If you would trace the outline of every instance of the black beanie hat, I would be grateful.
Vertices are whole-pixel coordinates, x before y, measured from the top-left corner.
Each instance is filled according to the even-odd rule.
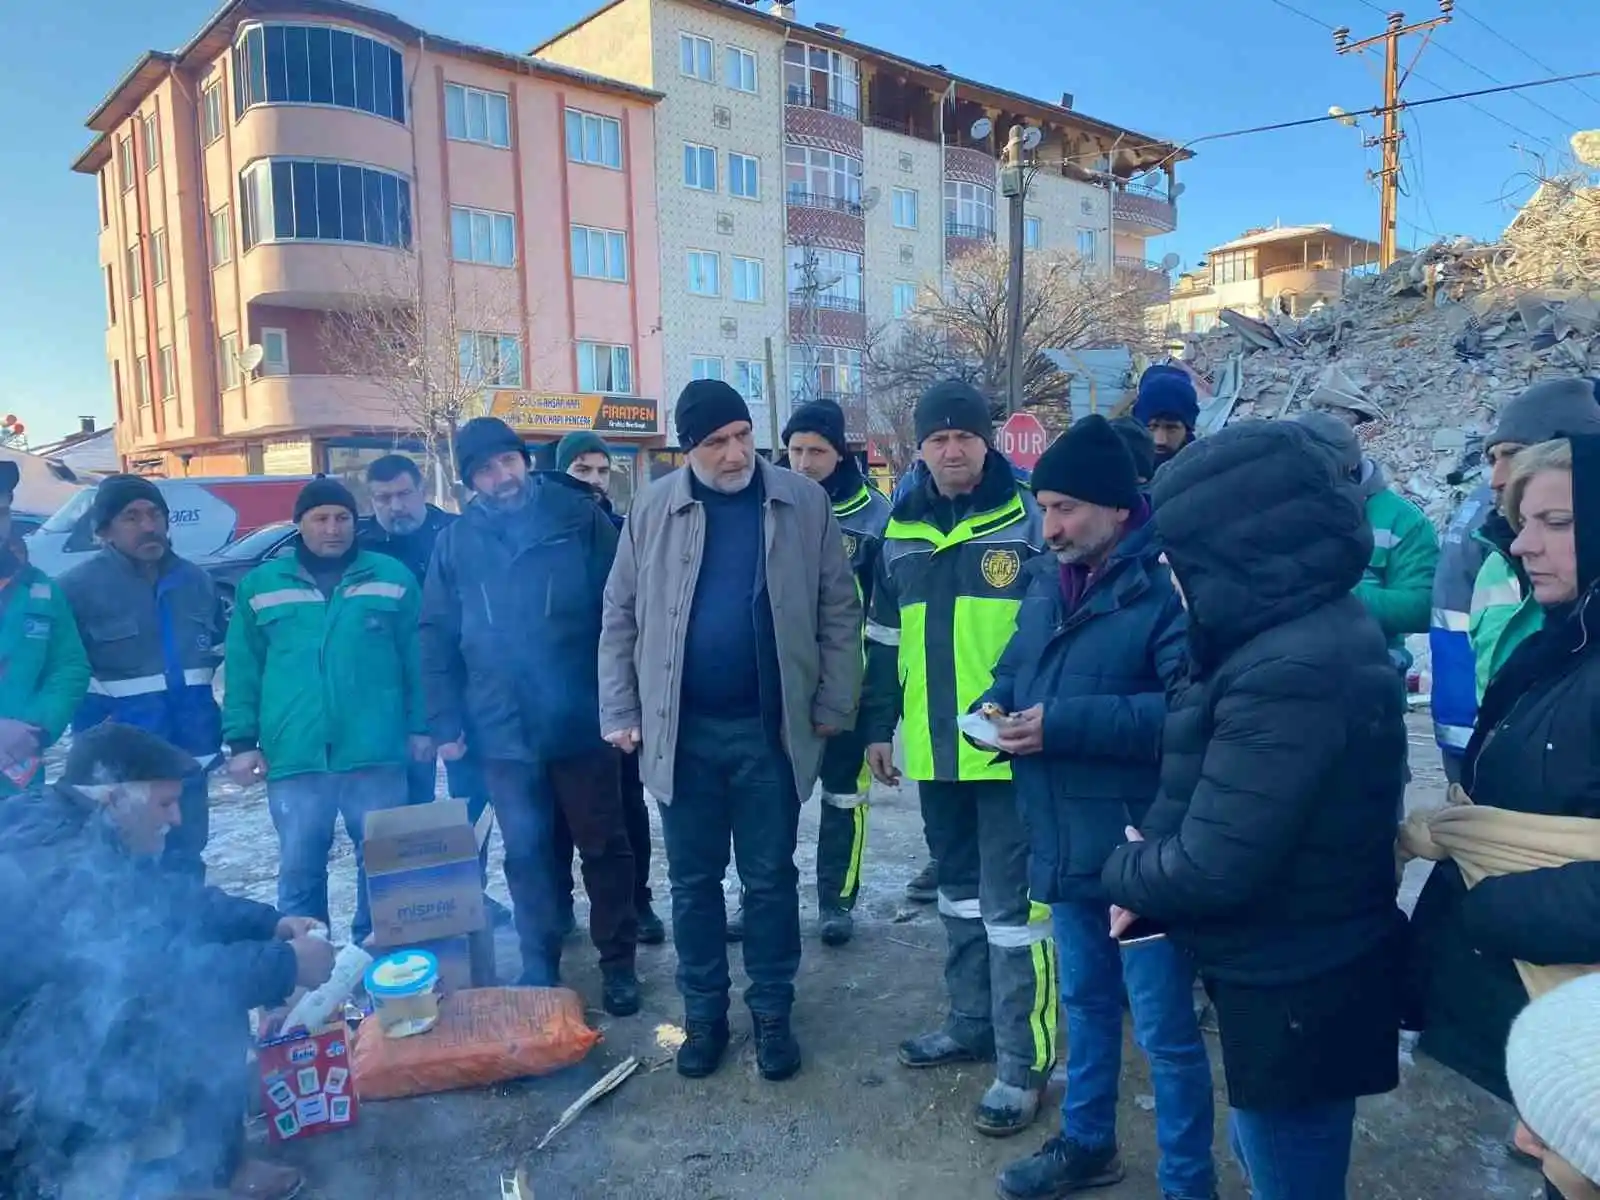
[[[20,481],[20,470],[18,465],[15,461],[7,459],[0,459],[0,494],[14,495]]]
[[[675,427],[680,448],[690,449],[726,425],[741,421],[750,423],[752,419],[746,400],[724,380],[696,379],[685,386],[678,398],[675,411]]]
[[[70,786],[87,787],[116,784],[179,781],[199,769],[196,760],[155,734],[136,727],[115,722],[105,722],[74,734],[59,782]]]
[[[340,506],[349,510],[353,516],[359,516],[356,498],[343,483],[337,479],[323,475],[319,475],[306,484],[297,495],[293,510],[293,519],[297,524],[310,510],[325,506]]]
[[[850,454],[846,443],[845,418],[841,405],[830,399],[821,399],[803,404],[796,408],[782,431],[782,441],[786,447],[793,433],[811,433],[823,437],[843,458]]]
[[[971,385],[960,380],[950,379],[932,385],[920,398],[915,406],[914,423],[916,441],[919,446],[935,433],[945,430],[960,430],[971,433],[992,444],[993,424],[989,402]]]
[[[1147,427],[1132,417],[1121,417],[1111,422],[1113,430],[1121,437],[1133,460],[1137,478],[1147,482],[1153,477],[1156,468],[1154,440]]]
[[[169,511],[167,503],[158,487],[150,480],[140,476],[125,474],[109,475],[98,484],[92,508],[93,527],[96,532],[103,531],[120,512],[130,504],[139,500],[151,501],[165,516]]]
[[[467,421],[456,434],[456,446],[458,471],[461,482],[471,489],[474,474],[487,460],[499,454],[511,451],[521,452],[526,462],[528,456],[527,447],[521,438],[502,420],[492,417],[478,417]]]
[[[1076,421],[1046,449],[1033,470],[1030,481],[1033,492],[1047,491],[1060,493],[1086,503],[1116,509],[1132,509],[1137,505],[1139,492],[1133,459],[1122,439],[1103,416],[1091,414]]]

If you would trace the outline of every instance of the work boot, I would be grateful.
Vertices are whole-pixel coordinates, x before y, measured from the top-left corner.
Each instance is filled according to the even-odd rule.
[[[737,943],[742,941],[744,936],[744,893],[741,888],[738,900],[733,909],[728,915],[726,923],[726,940],[730,943]]]
[[[246,1159],[239,1166],[229,1184],[228,1193],[232,1200],[290,1200],[299,1195],[304,1186],[304,1176],[292,1167],[256,1159]]]
[[[902,1065],[914,1069],[932,1068],[955,1064],[993,1060],[993,1052],[979,1053],[958,1042],[946,1032],[940,1030],[908,1039],[899,1045],[897,1058]]]
[[[752,1014],[755,1035],[758,1070],[763,1079],[774,1082],[786,1080],[797,1074],[801,1067],[801,1054],[799,1044],[792,1034],[790,1015],[768,1016]]]
[[[638,929],[637,942],[642,945],[659,945],[664,943],[666,934],[663,922],[653,909],[650,901],[646,900],[636,904]]]
[[[634,1015],[639,1012],[641,1006],[640,987],[635,971],[630,968],[616,968],[603,971],[602,1003],[605,1011],[614,1016],[624,1017]]]
[[[1037,1154],[1010,1164],[999,1174],[996,1193],[1004,1200],[1057,1200],[1077,1191],[1114,1185],[1122,1181],[1124,1170],[1115,1145],[1100,1149],[1087,1148],[1061,1135],[1049,1139]]]
[[[839,908],[825,908],[820,912],[819,934],[824,945],[835,947],[847,944],[853,936],[853,918],[850,911]]]
[[[1040,1098],[1040,1089],[1019,1087],[996,1080],[990,1085],[974,1112],[974,1126],[980,1134],[992,1137],[1009,1137],[1026,1129],[1037,1116]]]
[[[937,899],[937,888],[938,882],[937,863],[931,859],[905,886],[905,894],[908,900],[917,903],[934,903]]]
[[[687,1020],[685,1024],[686,1040],[678,1050],[676,1064],[677,1072],[684,1077],[696,1079],[708,1077],[718,1069],[729,1042],[730,1032],[726,1017],[710,1022]]]

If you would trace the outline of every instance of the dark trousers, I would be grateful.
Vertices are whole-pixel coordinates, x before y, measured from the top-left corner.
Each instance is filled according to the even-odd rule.
[[[633,903],[633,858],[623,819],[618,751],[606,748],[541,765],[491,759],[485,769],[489,797],[495,808],[505,846],[505,873],[513,901],[525,984],[551,987],[558,981],[561,934],[554,850],[554,823],[557,810],[564,815],[582,856],[585,886],[591,901],[590,931],[603,969],[633,969],[638,922]]]
[[[634,862],[634,902],[636,914],[652,903],[653,895],[649,883],[652,849],[649,815],[646,807],[637,754],[620,755],[622,815]],[[572,860],[576,848],[570,828],[560,808],[555,814],[554,839],[558,901],[565,917],[570,918],[573,906]]]
[[[733,845],[744,890],[745,928],[742,957],[750,981],[744,997],[753,1015],[786,1016],[794,1001],[793,981],[801,958],[797,870],[794,863],[800,802],[788,757],[760,718],[722,719],[684,715],[680,721],[672,802],[660,805],[671,887],[673,931],[678,958],[677,981],[688,1021],[710,1022],[727,1016],[730,987],[723,882]]]
[[[475,759],[467,758],[446,763],[448,794],[450,798],[465,800],[469,820],[476,832],[489,800],[482,770]],[[432,803],[437,797],[437,766],[435,762],[411,764],[408,770],[408,804],[413,805]],[[480,880],[487,885],[488,829],[486,825],[479,837]]]
[[[845,731],[827,740],[821,764],[821,801],[816,859],[818,905],[822,910],[852,910],[858,894],[868,821],[870,777],[864,766],[865,739],[857,731]]]
[[[162,858],[163,866],[169,870],[203,879],[206,871],[203,854],[209,835],[209,772],[199,769],[185,777],[180,798],[181,825],[169,831]]]

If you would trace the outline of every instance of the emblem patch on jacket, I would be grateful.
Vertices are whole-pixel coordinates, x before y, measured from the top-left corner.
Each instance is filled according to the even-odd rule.
[[[842,535],[843,548],[847,559],[853,562],[857,554],[859,543],[857,535],[847,532]]]
[[[24,637],[31,639],[48,639],[51,631],[51,623],[49,617],[37,616],[27,616],[24,622]]]
[[[1021,560],[1017,551],[1008,549],[994,549],[986,552],[981,559],[980,568],[984,579],[995,589],[1005,589],[1015,582],[1020,572]]]

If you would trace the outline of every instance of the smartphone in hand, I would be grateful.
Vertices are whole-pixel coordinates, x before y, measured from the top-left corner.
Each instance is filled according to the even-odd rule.
[[[1135,946],[1165,938],[1168,934],[1164,927],[1149,918],[1139,917],[1117,939],[1118,945],[1124,947]]]

